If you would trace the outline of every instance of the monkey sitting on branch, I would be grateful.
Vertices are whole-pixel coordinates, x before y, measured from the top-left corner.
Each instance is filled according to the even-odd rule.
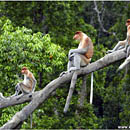
[[[15,88],[15,94],[12,96],[10,97],[18,96],[21,91],[22,93],[22,95],[18,98],[17,99],[17,100],[24,96],[25,94],[29,94],[34,92],[36,84],[36,80],[33,74],[29,71],[27,67],[23,67],[21,71],[21,72],[24,76],[24,80],[16,85]]]
[[[111,53],[120,49],[125,48],[126,56],[126,60],[119,66],[118,71],[122,69],[130,63],[130,55],[129,57],[130,49],[130,19],[127,19],[126,23],[127,29],[127,36],[125,40],[123,41],[119,41],[115,47],[111,50],[108,50],[107,53]]]
[[[24,76],[24,80],[16,85],[15,88],[15,94],[12,96],[18,96],[21,91],[22,93],[22,95],[18,98],[16,99],[18,100],[26,94],[32,94],[33,93],[35,89],[36,83],[37,82],[33,74],[29,71],[27,67],[23,67],[21,71],[21,72]],[[30,126],[32,129],[32,113],[30,116]]]
[[[77,31],[74,36],[73,39],[80,41],[79,45],[77,49],[72,49],[69,51],[68,58],[69,59],[67,68],[67,72],[62,72],[60,75],[61,78],[64,74],[69,73],[72,71],[74,71],[71,81],[71,83],[69,93],[67,97],[66,104],[65,103],[64,113],[66,113],[69,107],[70,101],[73,93],[77,78],[77,73],[76,71],[80,69],[82,67],[83,67],[87,66],[90,62],[93,55],[93,44],[90,38],[91,37],[89,37],[84,33],[80,31]],[[93,91],[93,73],[91,73],[91,87],[90,102],[92,105]],[[86,82],[86,80],[83,75],[83,79],[85,79],[85,80],[82,81],[85,82]]]
[[[21,91],[22,93],[22,95],[18,98],[16,99],[18,100],[26,94],[29,94],[34,92],[36,84],[36,80],[33,74],[29,71],[27,67],[23,67],[21,71],[21,72],[24,76],[24,80],[16,85],[15,88],[15,94],[10,97],[11,98],[15,96],[18,96]],[[7,99],[2,95],[4,94],[0,93],[0,100]]]
[[[23,67],[21,71],[21,72],[24,76],[24,80],[22,82],[18,83],[17,84],[15,87],[15,94],[8,98],[11,98],[19,95],[20,91],[21,92],[23,93],[16,99],[18,100],[24,96],[26,94],[32,94],[33,93],[35,89],[36,83],[37,82],[33,74],[29,71],[27,67]],[[7,99],[2,95],[4,94],[0,93],[0,100],[2,100]],[[30,126],[32,129],[32,113],[30,116],[30,122],[31,126]],[[28,95],[31,96],[33,95]]]
[[[121,49],[125,48],[127,43],[127,37],[125,40],[121,41],[120,40],[117,44],[112,50],[108,50],[107,53],[111,53]],[[125,26],[126,24],[127,27],[127,31],[128,29],[129,24],[130,26],[130,19],[127,19]]]
[[[130,63],[130,54],[129,56],[130,50],[130,24],[127,28],[127,35],[125,47],[126,57],[125,61],[119,66],[118,71],[122,69],[127,65]]]

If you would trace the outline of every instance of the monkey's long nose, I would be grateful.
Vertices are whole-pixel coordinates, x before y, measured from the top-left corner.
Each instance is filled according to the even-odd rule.
[[[73,38],[74,40],[76,36],[73,36]]]

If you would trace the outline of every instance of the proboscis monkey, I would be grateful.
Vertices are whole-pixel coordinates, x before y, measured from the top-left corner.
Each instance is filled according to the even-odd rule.
[[[63,72],[60,76],[61,76],[66,73],[70,73],[68,72],[79,70],[80,68],[85,66],[89,64],[93,55],[93,44],[90,38],[91,37],[89,37],[84,33],[80,31],[77,31],[74,36],[73,39],[80,41],[79,45],[77,49],[72,49],[69,51],[68,58],[69,59],[67,68],[67,72]],[[74,88],[77,77],[77,73],[76,75],[75,71],[72,77],[69,93],[67,99],[66,104],[64,109],[64,113],[66,113],[69,107],[70,100],[72,95],[73,91],[71,88]],[[92,94],[91,92],[91,97],[90,101],[92,104]],[[93,74],[92,72],[91,79],[93,82]],[[93,87],[92,85],[91,87]]]
[[[122,69],[128,64],[130,63],[130,58],[129,54],[130,50],[130,24],[127,28],[127,35],[125,48],[126,54],[126,58],[124,62],[119,66],[118,71]]]
[[[27,67],[23,67],[21,71],[21,72],[24,76],[24,80],[16,85],[15,87],[16,91],[14,96],[17,96],[20,92],[21,91],[23,95],[26,94],[28,94],[34,92],[36,84],[36,80],[32,73],[29,71]]]
[[[126,44],[127,40],[126,38],[124,41],[119,41],[115,47],[111,50],[108,50],[107,53],[112,53],[113,52],[124,48]],[[127,28],[130,24],[130,19],[127,19],[126,24]]]
[[[127,37],[126,39],[125,50],[127,54],[126,55],[127,58],[129,56],[130,46],[130,24],[127,28]]]
[[[72,49],[69,51],[69,55],[68,70],[69,72],[73,70],[77,70],[81,68],[79,67],[83,67],[89,64],[93,55],[93,44],[90,38],[84,33],[80,31],[77,31],[74,36],[73,39],[80,41],[80,43],[78,47],[78,49]],[[74,63],[72,63],[73,61],[74,59]]]
[[[16,85],[15,87],[15,91],[16,90],[14,95],[12,96],[18,96],[19,93],[22,92],[22,96],[21,94],[20,98],[17,98],[17,100],[21,98],[22,97],[26,94],[29,94],[34,92],[36,84],[36,80],[33,74],[29,71],[27,67],[23,67],[21,71],[21,72],[24,76],[24,80]],[[30,126],[32,129],[32,113],[30,116],[31,126]]]

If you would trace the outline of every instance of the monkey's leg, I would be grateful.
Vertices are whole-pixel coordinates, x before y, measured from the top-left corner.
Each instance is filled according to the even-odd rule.
[[[19,89],[22,93],[23,94],[19,95],[20,96],[16,99],[18,100],[24,96],[24,95],[28,93],[26,91],[25,93],[26,87],[23,83],[22,81],[21,84],[20,82],[18,87]]]
[[[67,70],[68,72],[70,68],[73,67],[74,67],[74,56],[73,59],[69,60],[67,66]]]
[[[79,70],[80,68],[81,58],[79,54],[75,54],[74,56],[74,60],[72,61],[73,67],[72,67],[67,68],[70,69],[68,71],[70,72],[75,70]]]
[[[129,63],[130,63],[130,56],[127,58],[126,59],[119,67],[117,71],[121,70],[122,69]]]
[[[18,83],[15,87],[15,96],[16,96],[20,93],[21,89],[20,87],[20,83]]]
[[[73,60],[69,60],[67,66],[67,71],[64,71],[58,76],[61,77],[65,74],[69,72],[68,70],[72,67],[73,67]]]
[[[128,58],[130,51],[130,47],[129,45],[126,49],[126,58]]]
[[[18,96],[19,92],[20,94],[21,88],[20,90],[20,85],[19,84],[21,83],[18,83],[15,87],[15,94],[14,94],[8,98],[11,98],[17,96]]]
[[[74,72],[71,80],[71,83],[68,96],[67,97],[66,103],[64,108],[64,112],[65,114],[68,110],[71,99],[75,86],[77,78],[77,72]]]
[[[111,53],[120,49],[124,48],[125,42],[123,41],[119,41],[117,44],[112,50],[108,50],[107,53]],[[124,42],[124,46],[123,44]]]

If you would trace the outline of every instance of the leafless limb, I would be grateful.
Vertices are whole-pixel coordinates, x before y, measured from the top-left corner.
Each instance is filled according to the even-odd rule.
[[[118,41],[117,36],[116,38],[116,33],[114,32],[109,32],[104,28],[103,24],[102,20],[103,22],[104,10],[105,12],[104,3],[102,0],[102,7],[101,11],[99,11],[96,0],[94,0],[94,7],[95,5],[94,10],[96,11],[98,20],[101,30],[105,33],[114,35],[117,41]],[[102,18],[101,16],[102,14]]]
[[[104,27],[101,19],[104,19],[100,17],[101,12],[98,10],[97,2],[94,0],[94,6],[95,6],[94,10],[96,11],[98,19],[99,24],[103,32],[108,33],[109,33]]]
[[[71,83],[68,96],[67,97],[66,103],[64,108],[64,112],[65,114],[68,110],[69,106],[72,96],[75,86],[77,78],[77,72],[74,72],[73,76],[72,77]]]
[[[86,98],[86,75],[85,75],[82,77],[83,79],[81,87],[81,90],[79,94],[80,95],[78,101],[78,107],[83,107],[85,98]]]

